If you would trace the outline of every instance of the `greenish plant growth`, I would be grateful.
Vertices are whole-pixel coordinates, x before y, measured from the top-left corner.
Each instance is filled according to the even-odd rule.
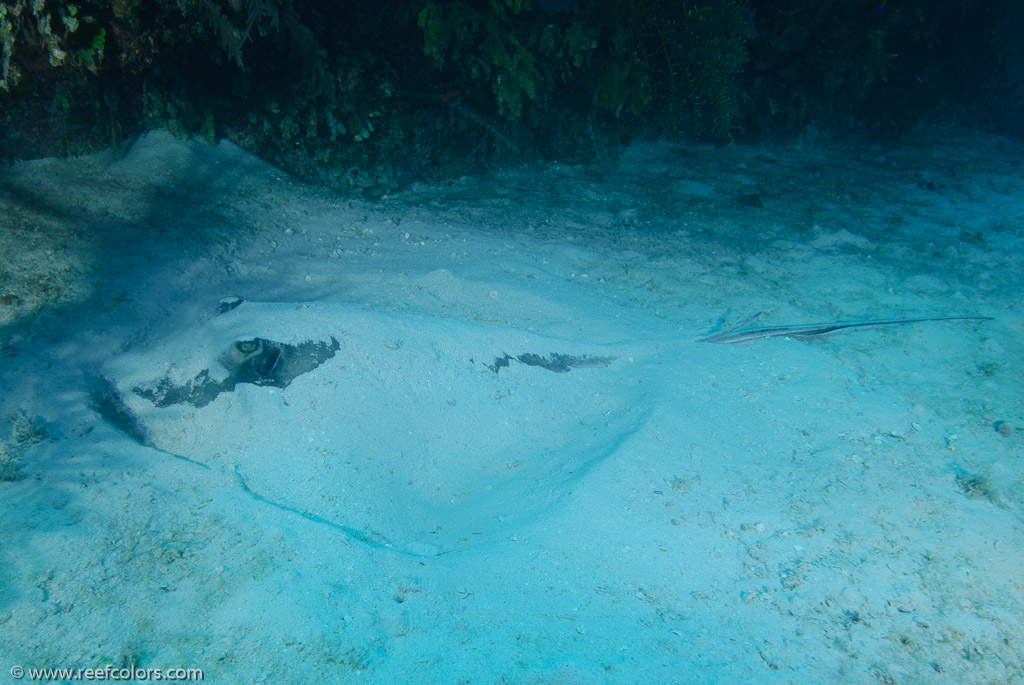
[[[952,102],[989,103],[987,119],[1021,124],[1015,107],[1024,101],[1016,27],[1024,13],[1013,0],[966,0],[962,3],[789,0],[384,0],[368,4],[295,0],[0,0],[0,155],[5,159],[79,153],[118,143],[147,128],[163,125],[181,136],[225,137],[301,176],[332,185],[355,186],[377,194],[415,178],[438,179],[533,156],[584,161],[637,134],[716,142],[798,134],[805,130],[895,132]]]
[[[543,107],[557,86],[569,81],[574,71],[581,68],[588,53],[596,47],[596,32],[579,21],[568,22],[561,26],[541,21],[527,0],[488,0],[479,10],[475,5],[482,4],[456,0],[452,2],[431,2],[418,14],[418,24],[424,35],[424,53],[433,59],[435,66],[442,71],[453,72],[468,83],[484,83],[490,91],[500,114],[513,118],[520,117],[525,102],[538,101]]]
[[[785,136],[813,127],[829,130],[863,129],[884,136],[896,135],[932,110],[945,98],[951,102],[969,92],[976,94],[965,102],[979,101],[983,92],[1011,92],[1017,83],[994,84],[988,75],[1013,52],[996,40],[1000,27],[1017,16],[1011,31],[1018,46],[1021,14],[1015,0],[967,0],[955,3],[937,3],[926,0],[908,0],[897,3],[872,0],[824,3],[805,0],[763,0],[755,16],[757,34],[749,45],[752,57],[743,79],[747,98],[743,122],[749,131]]]
[[[77,5],[65,3],[49,3],[38,0],[7,0],[0,3],[0,90],[9,91],[19,82],[25,68],[39,69],[63,66],[69,55],[68,41],[81,25],[78,17],[79,9]]]
[[[181,11],[187,15],[198,14],[210,29],[218,44],[230,61],[240,68],[244,67],[242,57],[243,47],[257,35],[264,36],[277,31],[279,27],[280,16],[279,3],[274,0],[228,0],[224,6],[214,0],[179,0]],[[285,7],[290,7],[292,3],[285,3]]]
[[[747,45],[754,33],[752,13],[745,3],[729,0],[707,0],[703,2],[666,2],[662,0],[643,0],[629,3],[605,0],[594,5],[593,18],[601,24],[602,47],[596,69],[594,105],[618,118],[626,117],[638,120],[648,116],[660,102],[666,107],[669,128],[675,132],[683,121],[696,140],[707,138],[721,141],[730,138],[738,112],[736,76],[741,72],[747,59]]]

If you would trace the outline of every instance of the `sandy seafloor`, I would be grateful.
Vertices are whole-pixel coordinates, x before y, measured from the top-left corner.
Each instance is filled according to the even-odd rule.
[[[893,145],[683,148],[639,142],[605,164],[516,169],[366,201],[307,187],[226,142],[213,147],[152,132],[123,155],[19,163],[0,174],[0,413],[0,679],[8,683],[9,667],[199,667],[209,682],[540,683],[1022,683],[1024,667],[1024,144],[948,129],[925,129]],[[283,387],[241,381],[204,405],[155,406],[134,390],[224,378],[223,355],[233,342],[260,339],[282,345],[337,342],[336,354]],[[993,319],[856,329],[815,339],[770,338],[732,346],[696,341],[759,312],[755,325],[948,315],[987,315]],[[134,415],[109,422],[97,413],[97,382]],[[589,361],[559,372],[515,360],[554,353]],[[239,308],[217,315],[220,299],[243,297]]]

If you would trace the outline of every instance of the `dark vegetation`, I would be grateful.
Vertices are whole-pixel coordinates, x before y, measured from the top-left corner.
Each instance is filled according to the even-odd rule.
[[[302,177],[329,185],[383,193],[417,179],[435,180],[467,172],[541,158],[577,162],[589,160],[636,136],[716,143],[785,139],[812,130],[828,135],[890,137],[921,121],[955,123],[1018,135],[1024,132],[1019,115],[1024,98],[1024,12],[1014,0],[906,0],[429,0],[359,2],[331,0],[0,0],[0,159],[76,154],[125,143],[142,131],[163,125],[178,135],[228,139]]]

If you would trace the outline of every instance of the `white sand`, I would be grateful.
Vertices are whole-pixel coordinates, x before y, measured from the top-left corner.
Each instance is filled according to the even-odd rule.
[[[408,192],[372,204],[310,189],[226,143],[211,147],[153,132],[125,156],[24,162],[0,174],[1,407],[8,480],[0,483],[0,667],[199,667],[211,682],[609,683],[1024,683],[1024,314],[1024,180],[1020,142],[933,129],[890,149],[822,147],[691,149],[635,144],[613,167],[522,169]],[[339,341],[336,355],[283,388],[243,382],[206,405],[157,407],[133,389],[228,375],[219,360],[235,341],[256,338],[287,344]],[[856,329],[810,340],[778,338],[716,346],[695,339],[761,311],[757,325],[967,314],[995,319]],[[148,432],[147,446],[94,412],[87,390],[99,375],[111,381]],[[493,371],[497,357],[553,353],[607,361],[559,373],[515,361]],[[218,316],[217,301],[232,294],[246,302]]]

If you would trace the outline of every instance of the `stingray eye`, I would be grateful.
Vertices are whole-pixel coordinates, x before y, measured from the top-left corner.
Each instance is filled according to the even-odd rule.
[[[251,354],[256,352],[261,348],[261,343],[259,339],[254,339],[252,340],[235,342],[235,347],[238,352],[245,354]]]

